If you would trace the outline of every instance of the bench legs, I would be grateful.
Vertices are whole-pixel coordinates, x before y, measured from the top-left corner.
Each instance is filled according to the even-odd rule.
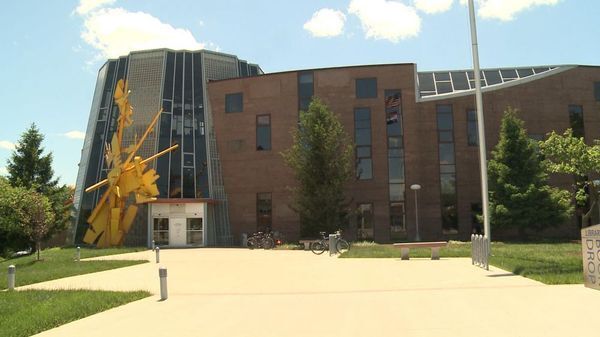
[[[409,260],[409,248],[401,248],[401,260]]]
[[[432,247],[431,250],[431,259],[434,260],[438,260],[440,259],[439,254],[439,247]]]

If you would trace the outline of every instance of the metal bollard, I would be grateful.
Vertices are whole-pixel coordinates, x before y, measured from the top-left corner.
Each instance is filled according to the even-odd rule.
[[[80,260],[80,255],[81,257],[80,251],[80,247],[78,247],[80,246],[76,247],[76,261],[79,262]]]
[[[160,288],[160,292],[161,300],[165,300],[168,298],[167,281],[167,270],[165,267],[161,267],[160,269],[159,267]]]
[[[156,258],[156,263],[159,263],[160,261],[160,248],[158,247],[155,248]]]
[[[152,240],[151,248],[153,252],[154,250],[155,252],[156,245],[155,244],[155,240]]]
[[[14,290],[15,286],[15,280],[16,268],[14,265],[10,265],[8,268],[8,290]]]
[[[336,250],[337,240],[337,235],[335,234],[329,234],[329,252],[330,256],[333,255],[334,255],[338,252]]]

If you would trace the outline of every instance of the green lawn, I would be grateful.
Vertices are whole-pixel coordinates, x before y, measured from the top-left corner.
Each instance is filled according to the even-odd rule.
[[[0,261],[0,289],[7,289],[7,270],[9,265],[16,265],[16,287],[70,276],[90,273],[124,267],[147,262],[143,260],[119,261],[74,261],[76,248],[52,248],[41,252],[40,261],[36,261],[35,254],[28,256]],[[100,256],[119,254],[144,250],[147,248],[117,248],[101,249],[81,248],[81,259]]]
[[[150,293],[144,291],[126,292],[93,291],[83,290],[57,291],[30,290],[26,291],[20,291],[0,292],[0,337],[12,337],[29,336],[102,311],[150,296]],[[86,335],[86,331],[81,331],[82,336]]]
[[[490,264],[499,268],[548,284],[572,284],[583,283],[583,276],[581,250],[581,245],[576,243],[510,243],[492,242]],[[350,250],[339,257],[346,258],[401,258],[400,250],[389,245],[363,244],[352,245]],[[471,257],[471,242],[464,243],[458,242],[451,242],[448,247],[440,250],[440,257]],[[410,257],[430,257],[430,249],[411,249]]]

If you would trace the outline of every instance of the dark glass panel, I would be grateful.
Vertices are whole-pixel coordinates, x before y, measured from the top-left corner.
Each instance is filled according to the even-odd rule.
[[[456,193],[456,178],[454,173],[441,173],[440,176],[441,194],[444,195],[454,196]]]
[[[404,167],[403,158],[397,157],[390,157],[389,159],[388,157],[389,171],[389,182],[392,183],[404,183]]]
[[[569,105],[569,112],[570,126],[573,131],[573,137],[584,137],[585,133],[584,130],[584,126],[583,111],[582,106],[578,105]]]
[[[477,115],[475,110],[468,110],[467,113],[467,140],[468,146],[478,146],[478,134]]]
[[[169,100],[163,100],[163,111],[166,112],[171,112],[172,110],[172,102]]]
[[[370,120],[356,120],[355,125],[356,128],[359,129],[370,128],[371,122],[370,124]]]
[[[356,149],[356,154],[357,158],[367,158],[371,157],[371,146],[357,146]]]
[[[271,193],[257,193],[257,202],[256,206],[257,218],[257,231],[266,232],[270,232],[272,229],[272,202]]]
[[[165,75],[163,93],[163,99],[172,99],[173,84],[174,68],[174,53],[170,52],[167,52],[165,71]]]
[[[471,203],[471,216],[472,234],[483,234],[482,221],[481,217],[482,215],[482,204],[480,203]]]
[[[467,71],[468,79],[470,80],[474,80],[474,72],[472,71]],[[480,77],[482,80],[484,76],[483,71],[480,71]]]
[[[109,61],[109,64],[107,73],[104,86],[103,94],[100,107],[105,108],[109,107],[110,103],[111,103],[112,93],[114,89],[114,82],[116,62],[114,61]]]
[[[449,93],[453,91],[452,86],[450,82],[436,82],[437,88],[437,93],[440,94]]]
[[[120,57],[118,63],[117,75],[115,83],[119,80],[121,79],[125,79],[127,71],[127,65],[128,61],[127,57]]]
[[[453,164],[449,164],[451,165],[440,165],[440,173],[455,173],[456,171],[455,165]]]
[[[498,70],[487,70],[485,71],[484,72],[486,81],[488,85],[490,85],[502,83],[502,79],[501,78]]]
[[[184,166],[189,167],[193,167],[194,165],[194,154],[192,153],[184,153]]]
[[[371,143],[371,132],[370,128],[366,128],[362,129],[356,129],[355,132],[355,143],[357,146],[364,145],[370,145]]]
[[[194,173],[194,169],[192,168],[183,168],[183,198],[195,198],[195,192]]]
[[[422,91],[435,91],[435,87],[434,83],[433,74],[431,73],[419,73],[418,76],[419,86],[419,90]]]
[[[357,160],[357,175],[358,179],[363,180],[368,179],[372,179],[372,160],[369,158],[361,158]]]
[[[507,79],[511,79],[518,78],[517,73],[515,69],[503,69],[505,70],[500,70],[500,72],[502,76],[505,80]]]
[[[450,81],[450,74],[447,72],[436,72],[434,73],[435,77],[435,80],[438,81]]]
[[[181,148],[171,152],[170,182],[170,191],[169,196],[172,198],[181,198],[181,162],[182,158],[181,153]],[[172,115],[171,134],[171,140],[172,144],[176,143],[181,144],[182,132],[182,116]]]
[[[251,65],[249,66],[250,70],[250,76],[257,76],[258,74],[258,67],[254,65]]]
[[[226,94],[225,101],[225,113],[242,112],[243,110],[243,93],[235,93],[231,94]]]
[[[302,98],[312,97],[314,94],[314,86],[313,73],[311,72],[300,72],[302,73],[298,73],[298,96]]]
[[[166,154],[156,159],[156,170],[159,177],[157,184],[161,198],[166,198],[168,195],[168,184],[169,170],[170,154]],[[158,145],[158,150],[161,151],[169,147],[171,143],[171,115],[167,113],[162,113],[159,126]]]
[[[390,136],[402,136],[402,130],[401,119],[399,119],[395,122],[389,123],[387,125],[387,134]]]
[[[536,74],[544,72],[550,70],[548,67],[540,67],[532,69],[534,70]]]
[[[193,76],[192,61],[192,53],[185,53],[184,58],[185,63],[184,66],[184,106],[190,105],[191,110],[192,98],[192,80]]]
[[[368,108],[356,108],[355,111],[355,119],[356,121],[361,120],[366,120],[370,121],[370,109]]]
[[[443,143],[444,142],[453,142],[453,135],[452,131],[440,131],[438,132],[439,136],[439,142]]]
[[[453,116],[451,112],[450,113],[444,112],[438,112],[437,116],[437,120],[438,130],[452,130],[453,128]]]
[[[95,132],[93,138],[88,165],[88,170],[85,182],[85,187],[88,187],[96,183],[99,173],[100,169],[100,159],[103,158],[103,147],[105,143],[105,132],[106,122],[97,122]]]
[[[475,85],[475,81],[471,81],[473,80],[469,81],[469,82],[471,89],[475,89],[476,88]],[[485,87],[486,85],[485,79],[484,81],[483,79],[479,82],[481,83],[481,87]]]
[[[239,64],[239,75],[242,77],[247,77],[248,75],[248,66],[247,62],[243,61],[240,61]]]
[[[98,119],[96,120],[101,121],[106,121],[108,113],[108,108],[103,108],[99,110]]]
[[[258,126],[257,129],[257,140],[256,138],[257,146],[257,151],[271,150],[271,129],[270,125],[267,126]]]
[[[594,96],[596,101],[600,101],[600,81],[596,82],[594,82]]]
[[[183,53],[177,53],[175,59],[176,60],[175,65],[174,85],[174,89],[173,100],[175,105],[181,106],[183,102],[182,103],[183,77]]]
[[[454,88],[454,90],[466,90],[470,89],[467,77],[465,72],[452,72],[451,75]]]
[[[452,105],[446,104],[436,105],[436,111],[439,113],[452,113]]]
[[[356,98],[377,98],[377,78],[364,78],[362,79],[356,79]]]
[[[398,233],[404,233],[406,229],[405,227],[404,204],[399,202],[390,203],[390,232],[392,238],[397,238]]]
[[[524,77],[530,76],[534,74],[533,70],[530,68],[526,68],[524,69],[517,69],[518,74],[521,78]]]
[[[202,218],[188,218],[187,220],[187,224],[186,228],[188,231],[197,230],[203,230],[203,223]]]
[[[402,138],[400,137],[388,137],[388,148],[402,148],[403,146]]]
[[[404,201],[404,197],[405,185],[403,184],[399,184],[393,183],[395,184],[389,184],[389,193],[390,201]]]
[[[440,164],[455,164],[454,153],[454,144],[452,143],[439,143],[439,148]]]
[[[305,98],[300,98],[299,101],[299,110],[303,111],[307,111],[309,107],[309,105],[312,99],[312,97],[309,97]]]
[[[388,151],[388,157],[404,157],[404,150],[400,148],[389,148]]]

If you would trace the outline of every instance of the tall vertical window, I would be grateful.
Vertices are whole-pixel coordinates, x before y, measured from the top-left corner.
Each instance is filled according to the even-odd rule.
[[[357,204],[357,237],[364,240],[373,237],[373,205],[370,203]]]
[[[377,98],[377,78],[362,78],[360,79],[356,79],[355,83],[356,87],[356,98]]]
[[[569,112],[570,126],[573,131],[573,137],[585,137],[584,127],[583,110],[581,105],[568,105]]]
[[[242,112],[243,110],[243,93],[234,93],[230,94],[226,94],[225,99],[225,112],[227,113]]]
[[[458,230],[457,203],[456,190],[456,174],[453,129],[453,113],[451,105],[437,105],[436,109],[437,113],[438,141],[440,172],[441,197],[440,201],[441,205],[442,228],[444,234],[456,234]]]
[[[404,209],[405,192],[404,165],[403,130],[402,128],[401,91],[396,89],[384,91],[385,101],[386,126],[388,155],[388,174],[390,221],[390,235],[391,239],[397,239],[405,234]]]
[[[187,239],[186,241],[188,245],[199,245],[203,244],[203,218],[186,218],[186,234]]]
[[[479,146],[478,133],[477,115],[476,110],[467,110],[467,145],[470,146]]]
[[[266,232],[270,232],[272,229],[272,202],[271,193],[257,193],[257,201],[256,205],[257,215],[257,231]]]
[[[372,179],[372,165],[371,142],[371,114],[369,108],[356,108],[354,111],[356,155],[356,177],[360,180]]]
[[[600,101],[600,81],[596,81],[598,82],[594,82],[594,96],[596,101]]]
[[[160,246],[169,244],[169,218],[153,218],[153,239],[156,245],[160,245]]]
[[[313,72],[298,72],[298,107],[300,111],[307,111],[311,100],[314,94],[314,81]]]
[[[176,53],[175,60],[174,88],[172,110],[171,133],[171,144],[182,144],[183,132],[183,117],[184,63],[184,53]],[[171,158],[170,167],[169,197],[174,198],[182,198],[182,151],[172,151],[170,154]]]
[[[258,115],[256,121],[256,150],[259,151],[271,150],[271,130],[270,115]]]

